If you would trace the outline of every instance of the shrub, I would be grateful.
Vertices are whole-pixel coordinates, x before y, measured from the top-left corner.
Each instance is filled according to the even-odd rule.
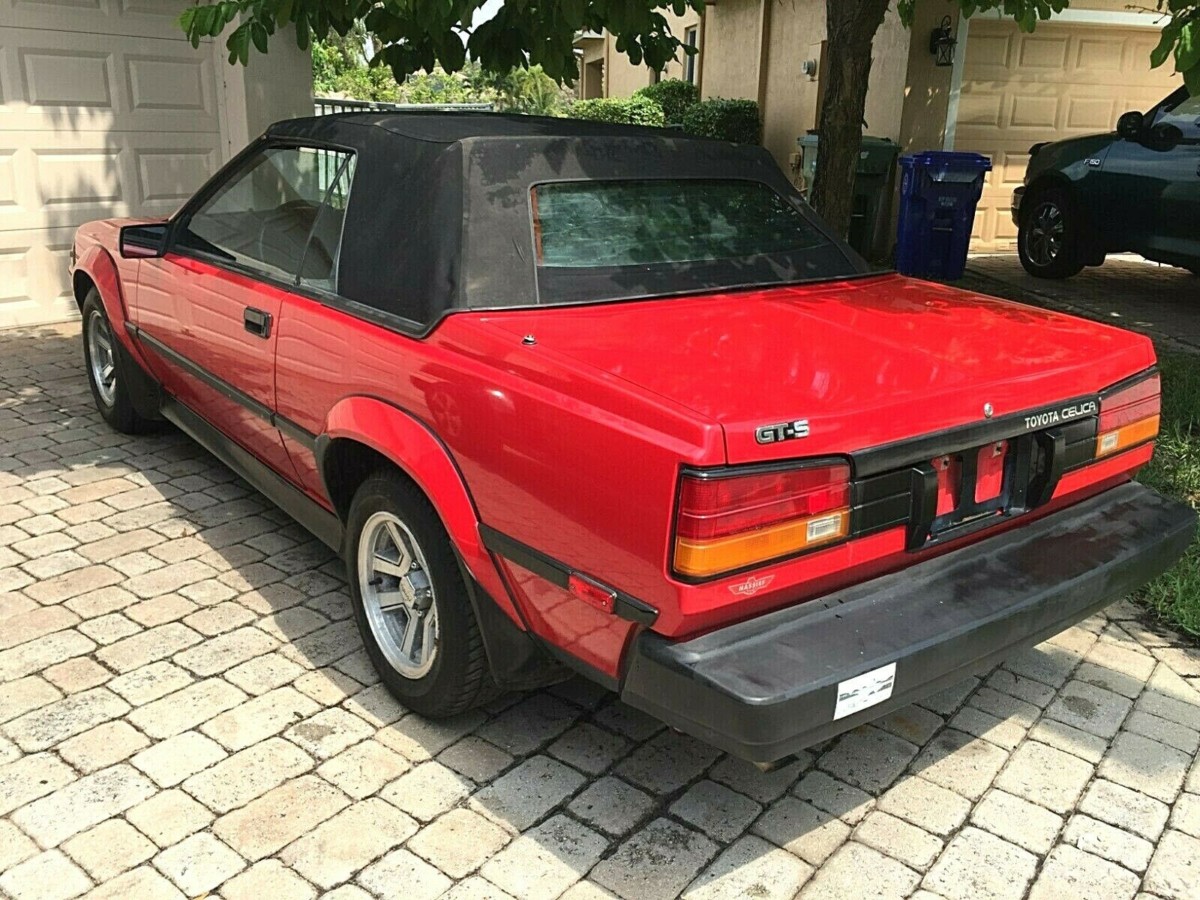
[[[663,108],[654,101],[645,97],[634,96],[629,98],[607,98],[575,101],[569,108],[568,115],[574,118],[613,123],[654,126],[664,126]]]
[[[683,130],[694,135],[739,143],[759,144],[761,139],[761,125],[757,102],[750,100],[709,99],[693,104],[682,117]]]
[[[688,109],[699,101],[699,92],[695,85],[678,79],[670,79],[642,88],[635,92],[634,97],[646,97],[657,103],[663,110],[665,121],[668,125],[680,125]]]

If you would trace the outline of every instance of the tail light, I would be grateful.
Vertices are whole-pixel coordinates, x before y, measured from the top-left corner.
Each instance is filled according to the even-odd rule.
[[[1160,421],[1161,391],[1160,376],[1156,373],[1144,379],[1101,398],[1099,421],[1095,453],[1097,459],[1119,452],[1152,439],[1158,434]]]
[[[685,473],[682,479],[676,525],[674,568],[679,575],[696,578],[711,577],[837,541],[850,533],[850,465],[839,463],[769,471],[705,473]]]

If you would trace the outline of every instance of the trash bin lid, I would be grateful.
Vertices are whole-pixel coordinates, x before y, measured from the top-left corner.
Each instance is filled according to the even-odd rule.
[[[992,167],[991,159],[986,156],[974,152],[932,151],[908,154],[900,158],[900,165],[905,168],[935,168],[971,172],[990,171]]]
[[[899,145],[889,139],[864,136],[860,145],[856,167],[856,174],[863,175],[883,175],[889,173],[900,150]]]

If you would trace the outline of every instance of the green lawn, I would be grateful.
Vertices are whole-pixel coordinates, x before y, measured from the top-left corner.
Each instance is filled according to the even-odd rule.
[[[1200,357],[1189,354],[1160,353],[1163,382],[1163,402],[1161,430],[1153,462],[1139,475],[1139,480],[1168,495],[1200,508]],[[1184,558],[1172,569],[1140,592],[1141,599],[1169,624],[1194,636],[1200,637],[1200,542],[1193,542]]]

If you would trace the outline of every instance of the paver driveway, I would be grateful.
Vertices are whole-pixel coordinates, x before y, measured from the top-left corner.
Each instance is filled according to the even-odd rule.
[[[0,333],[0,892],[10,898],[213,896],[278,900],[320,894],[341,898],[551,898],[780,897],[1063,898],[1200,897],[1200,656],[1122,604],[986,675],[828,744],[767,775],[657,724],[579,680],[526,696],[509,696],[451,722],[428,723],[398,707],[382,690],[358,645],[339,562],[192,443],[171,432],[133,439],[112,434],[94,414],[79,357],[77,326]]]

